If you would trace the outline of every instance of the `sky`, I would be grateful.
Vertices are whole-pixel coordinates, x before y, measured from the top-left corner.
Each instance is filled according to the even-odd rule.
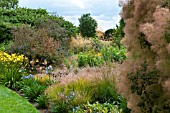
[[[58,15],[64,17],[64,19],[69,21],[73,23],[74,25],[78,26],[79,24],[78,18],[82,17],[80,16],[86,13],[90,13],[93,19],[97,20],[98,25],[98,29],[104,31],[111,28],[114,28],[116,24],[118,24],[120,19],[120,15],[121,9],[118,4],[118,1],[120,0],[19,0],[19,6],[22,7],[33,8],[37,9],[38,8],[47,9],[48,12],[54,12]]]

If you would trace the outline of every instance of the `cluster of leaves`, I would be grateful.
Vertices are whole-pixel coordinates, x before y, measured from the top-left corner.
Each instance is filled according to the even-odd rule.
[[[5,40],[11,40],[13,36],[12,35],[10,31],[11,31],[12,27],[19,26],[21,26],[23,24],[27,24],[32,26],[36,24],[36,20],[39,19],[44,20],[48,14],[46,11],[47,10],[39,9],[28,9],[24,8],[10,9],[6,9],[0,8],[0,37],[1,37],[0,42],[3,42]]]
[[[23,80],[19,82],[20,91],[25,95],[23,96],[31,101],[35,101],[37,98],[38,97],[42,94],[43,94],[43,91],[48,87],[46,85],[42,84],[40,83],[42,82],[38,82],[40,81],[33,79],[35,78],[31,78],[27,79],[23,79]]]
[[[73,111],[75,113],[122,113],[122,111],[118,108],[119,107],[113,104],[115,103],[108,103],[106,102],[102,104],[98,102],[92,104],[88,103],[87,104],[80,107],[76,107]]]
[[[137,104],[142,108],[142,112],[150,113],[153,112],[161,112],[161,108],[162,106],[167,113],[168,111],[168,106],[166,104],[168,103],[161,103],[161,105],[159,105],[159,100],[162,95],[163,88],[162,87],[160,83],[158,82],[160,78],[159,73],[158,71],[154,69],[150,71],[149,71],[147,63],[145,61],[145,63],[141,65],[141,69],[137,70],[137,72],[135,73],[129,73],[128,76],[131,81],[132,81],[131,90],[132,93],[137,93],[137,95],[139,95],[141,99],[139,103]]]
[[[40,95],[35,99],[37,100],[35,100],[38,105],[38,108],[48,108],[48,100],[49,102],[47,95],[46,94],[42,94]]]
[[[113,41],[114,45],[120,48],[121,48],[122,44],[121,45],[121,40],[122,40],[125,34],[123,30],[124,26],[125,28],[125,23],[123,19],[121,19],[119,23],[119,27],[117,24],[116,27],[117,28],[113,29]]]
[[[104,43],[103,45],[100,40],[97,38],[92,38],[91,41],[91,46],[93,46],[89,49],[92,49],[96,51],[96,52],[100,52],[100,50],[104,47]]]
[[[5,9],[16,9],[14,8],[18,7],[18,0],[1,0],[0,3],[0,7],[4,8]]]
[[[104,47],[98,52],[100,53],[95,53],[94,51],[90,51],[83,53],[81,51],[78,55],[78,65],[79,67],[83,67],[88,65],[93,67],[94,66],[98,66],[104,63],[105,62],[113,62],[113,61],[121,63],[126,59],[126,49],[122,46],[120,50],[119,48],[112,46],[107,46],[109,47]]]
[[[0,51],[1,51],[5,52],[7,47],[8,49],[10,47],[12,42],[2,42],[4,43],[0,43]]]
[[[40,59],[38,60],[42,62],[45,58],[48,62],[48,63],[52,63],[61,64],[62,60],[63,62],[64,57],[67,53],[69,48],[70,42],[70,36],[69,31],[62,27],[60,27],[62,23],[62,22],[54,20],[48,19],[43,21],[38,21],[36,26],[37,27],[31,28],[28,26],[24,25],[20,27],[14,28],[12,31],[12,33],[14,37],[12,46],[8,49],[9,52],[16,53],[20,53],[25,55],[31,60]]]
[[[124,61],[126,58],[126,50],[122,45],[120,49],[117,47],[111,46],[107,46],[109,47],[105,47],[100,50],[102,51],[100,51],[104,60],[105,61],[110,62],[117,61],[115,62],[120,62],[120,63]]]
[[[166,7],[170,9],[170,1],[168,0],[163,0],[163,2],[161,6],[164,7]]]
[[[104,60],[102,58],[101,53],[96,54],[95,52],[90,51],[86,53],[84,53],[80,52],[78,55],[78,65],[79,67],[83,67],[88,65],[92,67],[94,66],[98,66],[104,63]]]

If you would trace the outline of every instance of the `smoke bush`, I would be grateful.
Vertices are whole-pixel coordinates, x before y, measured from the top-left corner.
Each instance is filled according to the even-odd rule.
[[[169,22],[170,20],[170,12],[167,6],[161,7],[163,0],[129,0],[123,3],[123,9],[121,14],[126,24],[125,29],[124,27],[125,36],[121,42],[124,44],[128,51],[127,55],[128,59],[121,65],[120,79],[122,81],[118,83],[118,89],[123,95],[127,97],[128,103],[128,107],[132,109],[132,112],[137,113],[147,113],[154,112],[168,113],[170,108],[170,94],[169,89],[170,85],[168,85],[170,81],[170,39],[169,30],[170,26]],[[129,90],[134,82],[128,78],[128,73],[132,73],[136,77],[140,76],[140,73],[136,73],[141,69],[141,65],[145,62],[147,63],[147,71],[145,74],[154,70],[157,70],[159,73],[159,77],[156,78],[157,80],[154,86],[159,86],[160,90],[159,90],[157,98],[158,101],[150,100],[154,103],[145,102],[148,108],[144,108],[139,105],[142,100],[142,96],[134,92],[133,93]],[[152,95],[152,91],[156,88],[148,84],[141,92],[150,91],[146,93],[150,96]],[[137,86],[146,85],[148,81],[144,79],[145,82],[138,81]]]

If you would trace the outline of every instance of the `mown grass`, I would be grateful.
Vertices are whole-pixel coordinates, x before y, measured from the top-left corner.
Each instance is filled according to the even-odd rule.
[[[12,91],[4,86],[0,85],[0,113],[39,113],[39,111],[34,108],[27,100],[20,96],[16,93]]]

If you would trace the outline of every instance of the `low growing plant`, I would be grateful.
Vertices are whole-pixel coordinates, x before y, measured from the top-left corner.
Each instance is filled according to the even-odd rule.
[[[19,82],[22,76],[22,73],[20,72],[19,71],[21,67],[22,65],[23,67],[24,58],[25,60],[24,55],[11,54],[11,55],[5,52],[0,51],[0,83],[1,83],[8,87],[12,89],[15,89],[16,85],[17,87],[18,80]]]
[[[43,109],[48,107],[48,96],[47,98],[46,94],[42,94],[38,97],[37,98],[36,100],[35,100],[38,105],[38,108],[43,108]]]
[[[96,54],[95,52],[91,51],[90,51],[86,53],[82,53],[82,52],[78,54],[78,66],[80,67],[84,67],[88,65],[92,67],[94,66],[98,66],[104,63],[104,59],[103,61],[101,54],[99,53]]]
[[[76,108],[80,106],[88,105],[87,101],[88,102],[91,103],[100,102],[103,106],[105,102],[114,103],[112,107],[113,107],[114,110],[116,105],[117,107],[115,108],[125,113],[129,113],[129,109],[127,107],[126,101],[117,93],[115,87],[114,82],[112,78],[108,78],[108,76],[102,76],[97,78],[87,79],[82,77],[76,78],[72,82],[66,83],[61,83],[54,85],[53,85],[46,90],[47,95],[49,99],[50,106],[52,110],[52,112],[57,113],[64,112],[66,113],[75,111]],[[98,110],[102,109],[102,110],[106,107],[104,106]],[[83,110],[87,110],[88,109],[83,108]],[[113,109],[108,107],[107,109]],[[95,113],[95,108],[94,111]]]
[[[72,83],[66,84],[57,84],[53,86],[48,88],[46,92],[47,92],[47,95],[50,101],[50,106],[52,110],[52,112],[57,113],[65,112],[65,113],[71,110],[77,106],[82,105],[80,104],[85,104],[89,101],[91,101],[90,89],[90,85],[88,81],[82,78],[79,79],[79,80],[71,82]]]
[[[73,110],[74,113],[123,113],[122,110],[119,109],[117,105],[115,105],[112,103],[106,103],[108,102],[102,103],[97,102],[92,104],[88,103],[80,107],[77,107],[74,109]]]
[[[43,95],[44,90],[48,87],[45,85],[43,85],[38,81],[33,78],[29,78],[31,79],[23,79],[19,84],[21,89],[19,90],[25,95],[23,96],[31,101],[36,101],[34,100],[38,98],[36,97],[39,97],[42,93]]]
[[[102,48],[100,51],[104,60],[108,62],[114,62],[112,61],[120,62],[124,61],[126,59],[126,55],[124,54],[126,54],[126,50],[123,46],[119,49],[120,48],[112,46],[109,46]]]

